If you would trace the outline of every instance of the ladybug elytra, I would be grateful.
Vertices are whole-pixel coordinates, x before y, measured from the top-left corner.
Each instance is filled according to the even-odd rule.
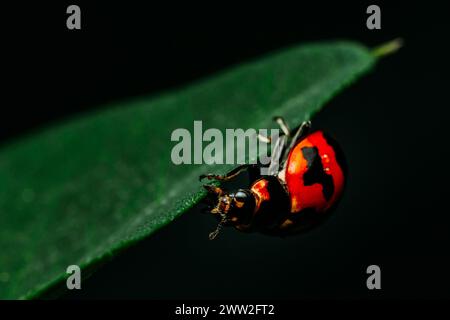
[[[310,132],[311,123],[307,121],[302,123],[292,134],[284,120],[280,117],[276,117],[275,121],[279,124],[283,133],[274,144],[266,175],[261,175],[261,165],[244,164],[238,167],[224,175],[209,174],[200,176],[200,180],[205,179],[221,181],[231,180],[244,171],[249,172],[250,182],[249,187],[229,192],[215,185],[204,185],[212,202],[208,209],[212,214],[219,218],[219,224],[216,230],[210,234],[210,239],[214,239],[223,226],[233,226],[240,231],[249,232],[260,232],[271,235],[283,236],[300,233],[322,222],[336,205],[342,195],[345,183],[346,168],[341,150],[335,141],[323,132],[319,131]]]

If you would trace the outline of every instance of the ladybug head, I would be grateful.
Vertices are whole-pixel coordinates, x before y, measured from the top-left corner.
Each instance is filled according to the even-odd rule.
[[[204,187],[208,192],[210,204],[208,208],[208,211],[220,219],[219,225],[214,232],[210,233],[209,237],[211,240],[216,237],[223,225],[232,225],[234,226],[244,224],[252,215],[255,205],[255,199],[250,190],[240,189],[230,192],[223,191],[221,188],[209,185],[204,185]]]

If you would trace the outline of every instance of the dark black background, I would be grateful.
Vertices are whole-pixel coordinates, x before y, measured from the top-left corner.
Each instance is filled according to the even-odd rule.
[[[447,75],[447,8],[440,3],[379,3],[382,13],[382,30],[369,30],[365,27],[368,3],[344,4],[298,2],[294,5],[255,4],[244,7],[240,4],[190,5],[170,4],[166,6],[119,1],[113,3],[72,2],[82,6],[82,31],[68,31],[65,24],[67,2],[51,4],[24,4],[3,10],[6,26],[3,39],[5,98],[1,107],[0,144],[5,144],[53,123],[117,100],[173,88],[280,48],[301,42],[334,39],[352,39],[373,46],[397,37],[404,37],[405,45],[401,51],[380,61],[374,71],[336,97],[312,122],[315,127],[322,128],[334,135],[342,145],[349,164],[350,175],[344,199],[332,219],[319,228],[305,235],[282,240],[260,235],[249,235],[228,229],[215,241],[207,241],[207,235],[215,226],[214,219],[200,214],[196,208],[142,243],[130,249],[83,283],[82,291],[66,293],[65,298],[409,298],[450,297],[449,260],[448,159],[448,133],[445,126],[448,120]],[[369,291],[366,287],[366,267],[371,264],[380,265],[382,273],[382,291]]]

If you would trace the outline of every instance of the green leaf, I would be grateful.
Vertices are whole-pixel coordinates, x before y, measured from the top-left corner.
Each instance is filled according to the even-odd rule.
[[[3,147],[0,154],[0,298],[37,298],[54,286],[65,284],[67,266],[77,264],[85,270],[107,260],[128,246],[148,236],[177,217],[198,202],[203,195],[197,175],[206,172],[225,172],[231,166],[174,165],[171,160],[171,150],[175,143],[171,141],[171,132],[177,128],[193,129],[193,120],[203,120],[203,128],[272,128],[272,115],[285,116],[293,126],[309,118],[340,90],[372,67],[376,58],[366,47],[350,42],[330,42],[304,45],[272,54],[257,61],[242,65],[184,88],[153,97],[146,97],[91,113]]]

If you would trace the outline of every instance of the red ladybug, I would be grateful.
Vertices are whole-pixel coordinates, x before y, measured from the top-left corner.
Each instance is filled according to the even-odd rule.
[[[246,189],[240,189],[230,192],[225,191],[221,188],[213,185],[203,185],[209,194],[209,198],[212,203],[207,209],[220,219],[217,229],[210,234],[210,239],[214,239],[223,226],[233,226],[240,231],[249,232],[260,232],[272,235],[284,236],[304,231],[322,222],[336,205],[342,195],[345,183],[346,168],[345,163],[341,150],[334,140],[321,131],[309,132],[311,125],[309,121],[301,124],[292,134],[282,117],[276,117],[275,121],[279,124],[283,133],[275,143],[272,151],[271,160],[267,170],[267,175],[261,175],[261,165],[242,165],[222,176],[213,174],[201,175],[200,179],[212,179],[220,181],[226,181],[234,178],[243,171],[248,171],[250,178],[250,187]]]

